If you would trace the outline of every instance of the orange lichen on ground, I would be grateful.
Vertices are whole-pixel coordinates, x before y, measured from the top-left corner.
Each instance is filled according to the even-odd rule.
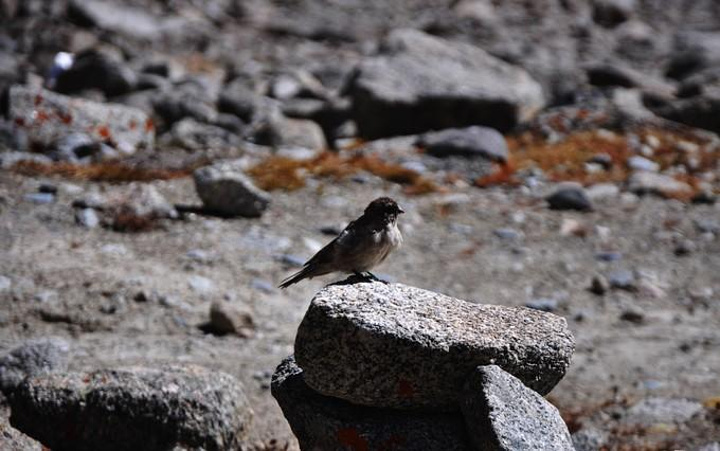
[[[475,181],[476,186],[483,187],[495,185],[516,185],[520,183],[516,175],[517,171],[533,168],[541,169],[548,179],[555,181],[575,181],[587,185],[604,182],[625,182],[631,173],[628,167],[628,159],[637,154],[631,146],[625,133],[595,130],[574,132],[558,142],[550,142],[542,136],[529,132],[506,137],[510,153],[509,161],[504,165],[497,165],[494,173]],[[680,180],[685,182],[695,189],[700,184],[696,174],[715,169],[720,159],[720,152],[706,150],[708,142],[703,138],[689,131],[677,130],[667,130],[652,126],[646,126],[632,131],[642,142],[655,141],[656,145],[652,155],[646,157],[660,165],[661,170],[676,166],[684,166],[688,173],[676,176]],[[602,154],[609,156],[611,165],[607,170],[588,171],[587,164],[592,158]],[[677,196],[690,198],[694,193],[684,193]]]
[[[361,171],[365,171],[392,182],[401,184],[406,186],[406,194],[425,194],[442,190],[437,184],[415,172],[400,165],[386,162],[376,155],[356,154],[345,156],[330,152],[324,152],[314,158],[305,160],[296,160],[283,157],[270,157],[249,169],[248,173],[252,176],[259,187],[269,191],[281,189],[289,191],[299,189],[305,185],[305,179],[309,176],[332,178],[339,180]]]
[[[12,170],[18,173],[29,176],[57,176],[77,180],[90,181],[123,182],[165,180],[180,178],[190,175],[195,168],[190,168],[179,170],[148,169],[131,166],[117,162],[111,162],[82,165],[65,162],[61,162],[49,164],[31,161],[21,161],[13,166]]]

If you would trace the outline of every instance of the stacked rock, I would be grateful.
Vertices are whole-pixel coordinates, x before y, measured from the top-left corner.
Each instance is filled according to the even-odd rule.
[[[570,435],[556,408],[543,398],[564,376],[574,350],[574,340],[563,317],[530,309],[476,304],[405,285],[362,282],[329,286],[316,295],[298,330],[295,345],[295,354],[282,362],[273,376],[272,392],[304,450],[531,450],[573,450]]]

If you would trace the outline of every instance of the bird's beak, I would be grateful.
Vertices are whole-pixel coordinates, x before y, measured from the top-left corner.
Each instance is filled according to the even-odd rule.
[[[400,214],[404,214],[405,212],[402,208],[398,206],[398,213]]]

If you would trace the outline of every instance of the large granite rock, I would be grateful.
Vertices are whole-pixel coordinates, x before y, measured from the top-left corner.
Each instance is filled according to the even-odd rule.
[[[466,381],[462,409],[469,432],[476,449],[482,451],[573,451],[572,439],[568,430],[557,409],[536,392],[528,388],[519,380],[495,365],[478,367]]]
[[[361,63],[346,89],[353,101],[353,114],[361,136],[370,139],[399,135],[415,134],[432,130],[473,125],[484,125],[503,131],[507,131],[542,108],[545,102],[541,86],[522,69],[495,58],[481,49],[468,44],[448,41],[414,30],[402,29],[392,32],[382,45],[380,54]]]
[[[361,450],[376,450],[391,449],[395,451],[449,451],[472,450],[461,414],[419,413],[359,406],[334,398],[320,395],[305,384],[302,371],[290,356],[279,365],[272,379],[271,389],[303,450],[343,451],[348,449]]]
[[[63,371],[67,369],[70,345],[64,340],[59,338],[45,338],[28,341],[17,347],[4,356],[0,358],[0,390],[8,396],[26,377],[46,374],[55,371]]]
[[[239,381],[229,375],[195,366],[172,366],[159,369],[136,367],[80,373],[53,374],[29,378],[18,387],[10,398],[12,426],[38,440],[51,449],[84,451],[99,450],[135,451],[169,449],[174,445],[211,450],[237,449],[242,445],[253,415]]]
[[[565,319],[548,313],[522,308],[475,304],[428,291],[399,284],[357,283],[352,285],[342,284],[326,287],[315,296],[299,328],[295,344],[295,356],[308,385],[322,394],[338,397],[357,404],[385,407],[457,410],[464,380],[479,365],[495,364],[517,377],[531,388],[542,394],[548,393],[566,373],[574,348],[574,339],[567,326]]]
[[[117,104],[105,104],[66,96],[39,89],[30,88],[22,86],[13,86],[9,92],[9,120],[26,132],[31,143],[46,148],[59,139],[74,132],[87,134],[97,140],[113,144],[115,148],[128,152],[153,146],[155,135],[154,124],[147,114],[137,109]]]

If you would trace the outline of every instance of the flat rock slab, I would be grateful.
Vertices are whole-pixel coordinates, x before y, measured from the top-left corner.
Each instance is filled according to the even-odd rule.
[[[229,375],[195,366],[172,366],[159,369],[136,367],[80,373],[51,374],[26,379],[13,393],[10,399],[12,426],[39,441],[51,449],[85,451],[97,450],[116,451],[151,451],[171,448],[175,445],[213,450],[239,449],[246,434],[253,415],[239,381]]]
[[[362,62],[357,69],[357,75],[349,84],[347,90],[353,100],[353,115],[361,136],[370,139],[392,136],[415,134],[433,130],[474,125],[485,125],[503,131],[511,129],[518,123],[530,117],[544,105],[544,97],[541,86],[522,68],[507,63],[472,45],[445,40],[416,30],[400,29],[392,32],[381,46],[381,53]]]
[[[573,451],[572,439],[568,430],[557,409],[536,392],[528,388],[519,380],[495,365],[479,366],[467,380],[462,408],[470,435],[476,449],[482,451]]]
[[[295,345],[295,355],[298,365],[304,370],[306,383],[320,393],[363,405],[400,408],[438,408],[449,411],[458,410],[462,388],[466,378],[479,365],[496,364],[542,395],[548,393],[564,376],[574,349],[574,339],[564,318],[531,309],[475,304],[432,292],[399,284],[357,283],[332,285],[320,291],[313,300],[298,330]]]
[[[9,120],[26,132],[30,141],[34,144],[46,147],[57,140],[73,132],[84,133],[99,141],[112,143],[116,148],[128,151],[153,147],[155,135],[154,124],[147,114],[138,109],[116,104],[105,104],[58,94],[49,91],[21,86],[12,86],[9,95]]]
[[[314,391],[305,384],[302,371],[296,364],[292,356],[279,365],[272,379],[271,389],[303,450],[343,451],[348,450],[439,451],[468,451],[472,449],[461,414],[422,413],[358,406],[336,398],[324,396]]]

